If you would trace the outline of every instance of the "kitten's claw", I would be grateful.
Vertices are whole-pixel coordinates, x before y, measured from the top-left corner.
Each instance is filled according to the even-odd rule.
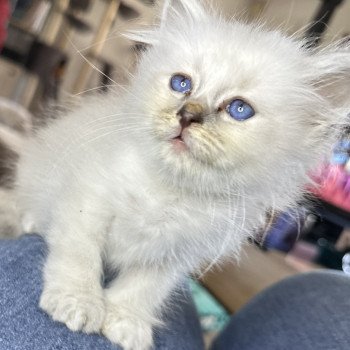
[[[101,294],[88,292],[84,293],[73,290],[64,290],[57,288],[53,289],[45,289],[41,295],[40,304],[39,304],[42,309],[52,316],[53,320],[65,323],[67,327],[73,331],[83,331],[87,333],[92,333],[99,332],[101,328],[105,314],[105,310],[102,293]]]
[[[122,317],[118,312],[114,313],[106,311],[107,312],[102,329],[103,334],[112,342],[122,346],[124,350],[150,350],[153,344],[152,333],[152,326],[148,323],[139,319],[136,319],[132,316],[128,317],[124,313]]]

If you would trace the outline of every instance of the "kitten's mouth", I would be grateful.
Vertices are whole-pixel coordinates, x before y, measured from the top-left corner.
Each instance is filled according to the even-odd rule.
[[[182,152],[188,150],[188,147],[185,141],[184,141],[182,133],[179,133],[181,134],[171,139],[170,141],[177,152]]]

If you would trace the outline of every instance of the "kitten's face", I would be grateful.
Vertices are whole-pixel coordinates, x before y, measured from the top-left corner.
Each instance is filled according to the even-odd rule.
[[[168,164],[178,167],[192,168],[198,166],[225,171],[230,176],[237,173],[243,176],[253,169],[268,169],[283,163],[285,157],[297,150],[308,132],[306,118],[310,118],[308,107],[299,96],[296,101],[295,91],[303,85],[298,79],[299,72],[303,69],[301,54],[297,46],[290,42],[284,42],[276,33],[261,33],[239,24],[197,29],[178,37],[176,43],[168,42],[160,43],[151,50],[141,65],[140,86],[145,103],[142,112],[150,116],[152,133],[159,144],[160,154]],[[181,109],[194,105],[200,109],[200,119],[184,126],[181,120]]]
[[[250,184],[280,181],[284,171],[290,174],[297,168],[307,168],[312,166],[310,158],[315,157],[314,146],[321,134],[320,123],[326,124],[317,111],[318,103],[314,87],[305,78],[311,68],[306,51],[301,48],[299,43],[287,38],[276,32],[263,31],[259,28],[239,23],[218,22],[210,17],[188,24],[184,22],[174,28],[170,26],[158,35],[158,41],[143,57],[132,90],[141,103],[136,105],[150,131],[148,137],[154,141],[153,149],[166,167],[176,173],[193,175],[204,174],[214,182],[225,181]]]

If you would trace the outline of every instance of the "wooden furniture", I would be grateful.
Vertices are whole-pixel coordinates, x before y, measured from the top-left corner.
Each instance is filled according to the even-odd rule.
[[[203,284],[218,300],[230,313],[234,313],[249,301],[254,296],[264,289],[281,280],[289,276],[299,273],[320,268],[317,265],[305,262],[296,258],[287,257],[285,254],[277,251],[264,251],[253,245],[247,245],[242,253],[239,262],[232,261],[222,266],[207,273],[201,280]]]
[[[22,67],[18,65],[7,59],[0,57],[0,72],[1,90],[0,95],[16,102],[27,108],[29,108],[35,92],[38,85],[38,77],[35,75],[27,71]]]
[[[90,54],[92,56],[98,56],[101,52],[114,21],[117,15],[120,4],[120,0],[110,0],[107,5],[104,14],[103,14],[101,23],[96,33],[91,45]],[[86,85],[92,70],[93,63],[85,59],[84,60],[80,72],[75,82],[73,89],[73,93],[77,94],[83,90]]]

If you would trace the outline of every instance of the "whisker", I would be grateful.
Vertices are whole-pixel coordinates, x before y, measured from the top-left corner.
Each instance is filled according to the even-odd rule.
[[[112,87],[117,85],[114,84],[105,84],[107,85],[102,85],[92,88],[82,91],[78,93],[73,94],[72,96],[79,96],[88,92],[94,91],[100,89],[104,88],[105,87]]]
[[[78,49],[78,53],[81,53],[98,45],[105,43],[110,40],[117,38],[121,36],[119,32],[117,35],[111,35],[107,37],[107,38],[103,40],[98,42],[94,42],[94,43],[87,46],[79,50]],[[113,34],[112,32],[111,34]]]
[[[79,51],[75,45],[69,37],[68,36],[68,40],[72,46],[85,62],[87,63],[94,69],[105,77],[109,80],[126,92],[132,96],[136,99],[142,102],[142,100],[131,92],[131,91],[125,88],[125,87],[118,83],[117,82],[107,75],[97,67]]]
[[[73,42],[68,36],[67,39],[70,43],[72,46],[85,62],[86,62],[94,69],[116,85],[118,86],[118,83],[111,78],[99,69],[88,59],[81,53]]]

